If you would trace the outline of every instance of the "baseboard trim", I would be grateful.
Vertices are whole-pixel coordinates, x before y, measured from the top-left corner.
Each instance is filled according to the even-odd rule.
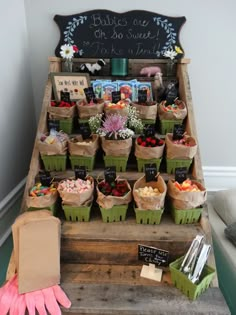
[[[215,191],[236,188],[236,167],[232,167],[232,166],[228,167],[216,166],[203,166],[203,171],[205,183],[205,185],[208,191]]]
[[[0,248],[2,245],[6,240],[9,236],[11,232],[11,226],[13,223],[20,210],[21,201],[23,194],[24,187],[26,182],[26,178],[25,178],[3,199],[0,203]]]

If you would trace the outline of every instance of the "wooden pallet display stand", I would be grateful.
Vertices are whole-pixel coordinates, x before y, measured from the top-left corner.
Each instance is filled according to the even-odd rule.
[[[108,224],[102,222],[101,218],[95,218],[90,222],[62,222],[61,253],[61,277],[62,286],[72,302],[72,310],[63,310],[63,314],[130,314],[178,314],[182,313],[201,314],[230,314],[219,288],[217,277],[213,280],[210,288],[193,304],[173,286],[171,282],[169,268],[163,268],[163,277],[160,283],[140,277],[142,262],[138,261],[137,254],[137,248],[139,244],[143,244],[167,250],[170,252],[170,262],[186,253],[194,237],[201,232],[205,235],[207,243],[212,244],[210,224],[208,218],[207,207],[205,206],[199,223],[191,225],[175,225],[168,216],[158,225],[144,225],[135,223],[135,218],[130,218],[126,221]],[[52,97],[52,81],[47,79],[40,117],[22,204],[22,211],[26,210],[25,200],[29,190],[33,185],[41,167],[39,151],[37,145],[38,135],[47,131],[47,107]],[[180,98],[186,103],[188,114],[186,121],[186,130],[188,134],[197,138],[191,94],[187,69],[190,59],[181,59],[177,65],[177,77],[179,81]],[[139,77],[139,71],[144,66],[157,65],[164,69],[166,61],[153,59],[129,59],[129,75],[124,79],[135,78],[147,81],[147,77]],[[191,177],[204,183],[199,147],[191,169]],[[49,57],[49,72],[61,72],[61,58],[55,57]],[[53,177],[58,180],[73,176],[73,170],[67,170],[63,172],[52,172]],[[122,177],[132,181],[137,180],[141,174],[135,171],[122,172]],[[101,77],[106,78],[110,77],[110,61],[106,60],[107,65],[102,69]],[[212,249],[208,263],[215,268],[214,254]],[[96,178],[103,170],[95,168],[90,174]],[[79,64],[85,62],[94,62],[94,59],[82,59],[74,60]],[[173,175],[161,174],[166,181]],[[95,79],[99,77],[91,77]]]

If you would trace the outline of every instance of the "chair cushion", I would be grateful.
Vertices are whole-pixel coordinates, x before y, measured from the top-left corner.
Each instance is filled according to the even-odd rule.
[[[232,224],[227,226],[224,231],[226,236],[234,245],[235,247],[236,245],[236,222],[232,223]]]
[[[236,189],[231,189],[229,190],[224,190],[216,192],[212,202],[215,210],[220,217],[227,226],[232,224],[232,223],[236,222]]]

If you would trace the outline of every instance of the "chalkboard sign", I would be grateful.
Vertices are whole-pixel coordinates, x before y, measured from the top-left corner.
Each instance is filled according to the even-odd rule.
[[[105,181],[109,183],[111,183],[115,181],[116,177],[116,167],[114,166],[108,166],[110,167],[105,167],[104,172]]]
[[[188,171],[187,167],[179,167],[175,169],[175,181],[179,182],[180,183],[181,183],[187,179],[187,175]]]
[[[168,265],[169,253],[168,251],[164,250],[149,246],[147,246],[139,244],[138,247],[138,259],[147,263],[153,263],[159,266],[166,266]]]
[[[49,119],[48,122],[48,128],[49,130],[53,129],[57,131],[61,130],[60,129],[60,121],[58,120],[53,119]]]
[[[91,130],[89,124],[87,123],[80,123],[79,125],[79,129],[83,139],[85,140],[86,139],[90,138],[91,134]]]
[[[70,98],[70,94],[71,93],[67,92],[60,91],[60,97],[61,101],[68,102],[70,103],[71,99]]]
[[[83,12],[76,14],[65,16],[55,14],[54,19],[60,30],[60,39],[55,51],[56,56],[60,57],[60,47],[64,44],[78,45],[79,50],[78,55],[87,58],[152,58],[163,58],[164,51],[174,49],[177,45],[183,52],[179,39],[179,34],[182,26],[186,20],[185,16],[179,17],[172,17],[166,16],[153,12],[137,10],[120,13],[104,10],[94,10]],[[183,58],[183,53],[179,53],[176,58]]]
[[[75,179],[78,179],[79,178],[83,180],[85,179],[87,174],[86,173],[86,167],[84,166],[77,166],[77,164],[74,168],[75,175]]]
[[[84,88],[84,92],[88,103],[90,103],[90,102],[92,99],[95,103],[95,98],[96,98],[93,88],[94,87],[87,87],[89,88]]]
[[[178,140],[183,139],[185,131],[185,129],[184,125],[180,124],[175,124],[173,130],[173,140]]]
[[[155,181],[157,181],[157,165],[154,163],[150,164],[144,164],[145,172],[146,182]]]
[[[178,99],[179,93],[179,86],[178,81],[174,80],[173,80],[168,83],[165,91],[166,105],[172,105],[174,102],[177,97]]]
[[[155,126],[153,125],[146,125],[144,126],[144,130],[143,132],[146,137],[153,136],[155,135]]]
[[[121,92],[119,91],[112,91],[112,103],[116,103],[115,104],[121,100]]]
[[[39,175],[41,184],[44,186],[45,186],[49,187],[51,183],[52,179],[51,178],[50,172],[46,171],[44,173],[40,173]]]
[[[147,92],[146,88],[145,90],[140,90],[139,88],[138,93],[138,103],[143,104],[141,103],[146,103],[147,99]]]

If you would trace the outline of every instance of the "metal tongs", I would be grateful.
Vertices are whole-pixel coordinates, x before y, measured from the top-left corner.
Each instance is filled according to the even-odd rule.
[[[182,271],[188,278],[190,280],[194,283],[198,281],[199,279],[204,266],[208,258],[211,247],[211,245],[208,245],[204,244],[204,236],[202,235],[197,235],[194,240],[193,240],[189,249],[184,258],[182,263],[180,267],[180,271]]]

